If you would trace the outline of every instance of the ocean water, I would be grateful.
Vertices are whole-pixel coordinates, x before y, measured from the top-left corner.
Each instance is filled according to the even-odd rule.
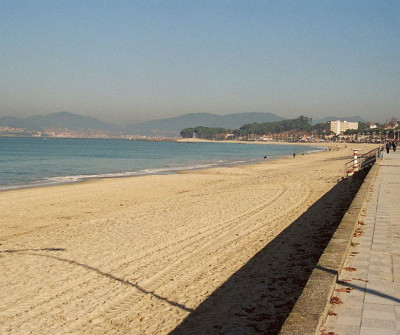
[[[99,178],[133,176],[152,174],[172,173],[179,170],[184,170],[240,164],[249,164],[259,162],[266,155],[271,159],[306,151],[315,151],[320,149],[309,146],[256,145],[228,143],[186,143],[137,141],[110,139],[85,139],[21,138],[0,138],[0,190],[50,185],[55,184],[76,182],[93,178]]]

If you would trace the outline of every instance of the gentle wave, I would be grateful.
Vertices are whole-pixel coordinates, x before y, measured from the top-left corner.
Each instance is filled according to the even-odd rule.
[[[108,173],[88,175],[74,175],[51,177],[38,181],[16,185],[0,186],[0,190],[10,190],[24,188],[29,188],[62,184],[76,183],[91,179],[123,178],[130,177],[150,175],[163,174],[174,173],[179,171],[183,171],[200,169],[204,169],[214,167],[220,165],[211,163],[209,164],[203,164],[184,166],[178,166],[166,168],[142,169],[144,170],[126,172],[112,173]]]

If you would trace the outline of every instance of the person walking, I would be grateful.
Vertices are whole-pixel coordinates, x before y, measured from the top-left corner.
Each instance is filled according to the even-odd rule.
[[[391,147],[391,144],[392,143],[388,142],[386,144],[386,151],[388,155]]]

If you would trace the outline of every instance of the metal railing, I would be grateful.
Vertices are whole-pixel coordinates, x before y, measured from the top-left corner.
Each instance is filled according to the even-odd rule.
[[[373,165],[377,159],[379,155],[380,151],[380,147],[378,147],[364,154],[360,155],[358,155],[358,150],[354,149],[353,159],[345,164],[345,169],[347,176],[347,177],[351,176],[356,172],[369,167]]]

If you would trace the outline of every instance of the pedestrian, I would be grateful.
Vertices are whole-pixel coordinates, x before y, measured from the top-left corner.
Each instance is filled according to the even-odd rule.
[[[264,157],[264,160],[268,159],[267,158],[266,154]]]
[[[388,142],[386,144],[386,151],[388,155],[391,147],[391,144],[392,143]]]
[[[393,152],[396,152],[396,148],[397,146],[395,142],[393,140],[392,145]]]
[[[293,158],[297,157],[296,156],[296,153],[293,153]]]

